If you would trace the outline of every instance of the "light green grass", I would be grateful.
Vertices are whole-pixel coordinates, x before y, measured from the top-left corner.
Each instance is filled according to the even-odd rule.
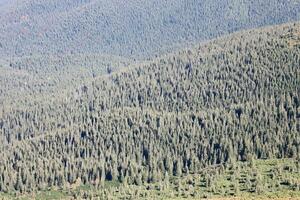
[[[227,166],[220,174],[214,173],[211,187],[206,187],[206,176],[207,174],[205,170],[200,173],[195,173],[188,175],[184,175],[181,177],[170,177],[170,181],[167,185],[165,182],[152,184],[146,184],[141,186],[131,185],[123,185],[116,181],[105,182],[101,188],[96,188],[90,185],[82,185],[75,189],[71,190],[56,190],[42,191],[29,195],[30,194],[19,195],[0,193],[0,199],[20,199],[25,200],[30,199],[47,200],[70,199],[73,197],[78,197],[83,198],[87,195],[96,198],[106,197],[110,195],[112,199],[130,198],[137,199],[179,199],[224,198],[251,199],[270,199],[283,198],[300,199],[300,191],[293,184],[300,183],[300,175],[299,166],[297,169],[297,161],[293,159],[274,159],[270,160],[255,160],[253,166],[246,162],[239,162],[234,165]],[[263,188],[260,193],[255,192],[256,176],[261,176]],[[246,177],[250,177],[252,187],[246,186]],[[273,176],[277,171],[280,171],[280,175]]]

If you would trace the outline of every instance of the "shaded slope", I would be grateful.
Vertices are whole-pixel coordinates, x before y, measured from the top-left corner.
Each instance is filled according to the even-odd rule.
[[[235,1],[231,0],[197,1],[174,0],[168,1],[153,0],[149,1],[140,1],[130,0],[125,2],[114,0],[109,2],[102,0],[71,0],[65,1],[51,0],[24,0],[17,3],[13,3],[0,14],[1,27],[0,36],[0,55],[2,56],[59,53],[102,53],[126,56],[152,56],[169,50],[180,45],[185,45],[189,42],[196,42],[246,28],[282,23],[294,20],[299,20],[300,6],[298,0],[284,1],[280,0],[262,1]]]
[[[41,56],[13,57],[0,60],[0,105],[5,107],[19,105],[25,104],[34,99],[46,98],[53,95],[58,96],[62,92],[81,85],[82,83],[99,76],[111,73],[123,67],[127,67],[131,63],[135,63],[131,60],[115,56],[95,54],[66,54],[57,56],[53,55]]]

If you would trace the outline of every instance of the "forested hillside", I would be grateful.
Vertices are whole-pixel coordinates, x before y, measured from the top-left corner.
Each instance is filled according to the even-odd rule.
[[[272,191],[299,191],[300,187],[299,177],[285,174],[298,174],[300,155],[300,65],[300,23],[292,23],[284,25],[240,32],[177,52],[132,65],[105,76],[95,77],[81,84],[79,88],[71,90],[56,97],[47,97],[49,101],[38,101],[28,98],[25,102],[9,107],[1,104],[0,112],[0,191],[6,193],[13,191],[27,193],[49,189],[55,190],[70,188],[91,187],[98,192],[83,194],[90,197],[99,195],[108,198],[110,195],[124,197],[128,195],[142,198],[149,193],[129,193],[127,186],[145,187],[143,191],[161,191],[165,183],[178,192],[173,195],[200,198],[210,195],[237,195],[241,187],[243,192],[260,194]],[[269,172],[259,168],[255,174],[249,175],[255,168],[253,164],[255,159],[282,159],[290,158],[289,165],[283,164],[270,174],[259,174]],[[262,176],[267,178],[268,187],[263,187]],[[117,189],[106,189],[107,184],[113,184]],[[217,168],[203,175],[203,169]],[[181,182],[173,180],[184,180],[187,187],[182,187]],[[224,184],[216,185],[219,179],[224,179]],[[179,192],[188,188],[196,192]],[[229,183],[225,177],[231,175],[232,179]],[[202,182],[208,189],[201,189]],[[224,188],[221,192],[212,188]],[[234,172],[246,174],[247,178]],[[233,187],[231,183],[242,185]],[[277,184],[270,184],[276,179]],[[236,166],[243,170],[235,170]]]
[[[300,20],[300,2],[296,0],[252,0],[247,1],[225,0],[153,0],[149,1],[143,0],[139,1],[133,0],[122,1],[116,0],[109,1],[101,0],[22,0],[18,1],[14,0],[9,1],[1,0],[0,5],[0,57],[7,56],[21,56],[34,54],[91,53],[95,53],[137,57],[147,57],[166,52],[177,47],[187,46],[188,43],[202,41],[242,29],[282,23],[295,20]]]
[[[0,105],[7,107],[13,106],[16,104],[23,105],[27,102],[27,107],[29,102],[31,103],[32,99],[38,100],[36,99],[44,100],[52,96],[65,96],[59,94],[61,93],[80,86],[83,83],[98,76],[109,74],[121,68],[126,67],[131,63],[135,63],[131,59],[127,59],[122,57],[94,54],[66,54],[57,56],[53,55],[20,57],[5,58],[0,61]]]

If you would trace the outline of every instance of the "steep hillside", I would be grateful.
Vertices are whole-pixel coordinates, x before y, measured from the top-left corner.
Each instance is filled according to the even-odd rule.
[[[170,0],[166,1],[156,0],[147,1],[143,0],[139,1],[133,0],[122,1],[114,0],[110,1],[100,0],[23,0],[19,1],[11,0],[0,3],[0,56],[21,56],[34,54],[88,53],[96,53],[138,57],[145,57],[167,51],[180,45],[185,45],[190,42],[197,42],[235,31],[241,29],[281,23],[300,19],[300,2],[296,0],[268,0],[243,1],[227,0],[188,0]]]
[[[30,107],[17,106],[8,108],[4,104],[0,111],[0,161],[0,191],[10,191],[29,192],[51,188],[76,188],[82,185],[90,185],[96,188],[103,188],[107,183],[118,184],[141,185],[161,183],[170,176],[175,178],[199,174],[205,168],[212,166],[222,166],[233,165],[238,161],[249,161],[256,159],[285,158],[299,159],[300,151],[299,137],[300,121],[300,68],[299,23],[295,23],[255,30],[245,31],[215,40],[172,54],[139,64],[103,77],[95,77],[93,81],[82,84],[80,88],[52,101],[33,102]],[[244,191],[250,193],[254,191],[252,187]],[[295,187],[286,187],[299,189],[297,182]],[[107,190],[102,190],[105,197]]]

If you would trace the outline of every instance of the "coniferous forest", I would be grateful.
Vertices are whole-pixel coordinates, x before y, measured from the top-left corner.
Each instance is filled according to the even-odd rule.
[[[57,52],[51,48],[47,53],[36,45],[28,55],[22,53],[33,40],[24,39],[25,43],[15,49],[18,53],[0,57],[0,199],[213,199],[217,198],[266,199],[300,199],[300,23],[296,21],[259,28],[243,30],[212,39],[195,42],[198,37],[191,39],[188,47],[177,48],[166,46],[169,50],[164,53],[147,57],[157,47],[150,42],[147,53],[136,54],[131,48],[112,53],[115,47],[101,51],[89,51]],[[26,7],[19,6],[14,12],[21,12],[26,8],[36,12],[34,5],[39,7],[40,12],[52,13],[74,6],[74,12],[92,5],[98,5],[99,1],[80,1],[70,0],[64,6],[56,1],[49,5],[28,0]],[[0,0],[0,11],[9,10],[13,3]],[[0,55],[10,54],[11,49],[1,45]],[[7,22],[10,18],[6,15],[1,31],[14,24]],[[286,9],[299,11],[299,4],[295,3]],[[14,23],[15,29],[21,25]],[[56,48],[63,44],[63,39]]]

